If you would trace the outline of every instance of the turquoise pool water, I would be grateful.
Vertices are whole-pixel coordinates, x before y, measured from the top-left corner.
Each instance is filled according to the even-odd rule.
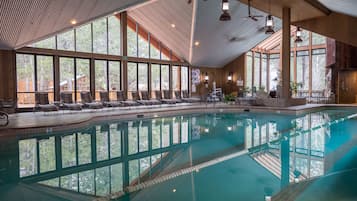
[[[272,114],[238,113],[198,114],[131,121],[112,121],[74,130],[69,132],[40,134],[25,137],[15,136],[1,140],[0,175],[0,200],[91,200],[98,199],[111,200],[164,201],[169,200],[176,201],[255,200],[260,201],[267,200],[271,197],[276,200],[357,200],[357,192],[353,190],[357,182],[357,147],[357,122],[354,115],[357,111],[349,110],[327,110],[299,116]]]

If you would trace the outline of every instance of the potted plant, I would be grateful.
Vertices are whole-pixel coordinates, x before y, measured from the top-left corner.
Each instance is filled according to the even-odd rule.
[[[294,81],[290,82],[290,90],[292,94],[293,97],[296,97],[297,96],[297,92],[300,87],[302,87],[302,83],[292,82]]]
[[[246,97],[249,92],[250,94],[250,88],[248,87],[244,87],[243,92],[243,96]]]
[[[235,100],[235,96],[232,94],[227,94],[229,95],[225,95],[224,98],[224,102],[230,104],[232,104]]]

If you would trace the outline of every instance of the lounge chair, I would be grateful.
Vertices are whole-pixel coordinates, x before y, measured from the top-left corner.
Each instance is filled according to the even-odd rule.
[[[170,90],[165,90],[163,91],[164,95],[164,99],[169,100],[175,103],[180,103],[183,101],[179,99],[174,98],[176,99],[172,99],[170,95],[170,93],[171,95]]]
[[[125,92],[123,91],[117,91],[117,101],[121,102],[124,106],[135,106],[139,105],[139,103],[135,101],[131,100],[127,100],[127,97]]]
[[[35,107],[36,111],[37,109],[44,112],[57,111],[59,110],[58,106],[49,103],[48,94],[47,92],[36,92],[35,95]]]
[[[160,101],[156,99],[150,99],[149,97],[149,93],[146,91],[141,91],[141,100],[148,101],[149,103],[149,104],[153,105],[157,105],[161,104],[161,101]]]
[[[139,94],[139,92],[133,91],[132,94],[132,100],[137,102],[142,105],[152,105],[152,103],[150,101],[146,100],[141,100],[141,98]]]
[[[162,103],[169,104],[175,104],[176,102],[176,101],[169,99],[163,99],[162,96],[161,91],[155,91],[155,95],[157,100],[161,101]]]
[[[84,106],[85,107],[91,109],[99,109],[103,108],[103,104],[99,102],[94,102],[91,95],[89,91],[83,91],[85,92],[80,92],[82,103]]]
[[[109,92],[103,91],[101,92],[100,93],[100,97],[102,104],[106,107],[118,107],[124,105],[121,102],[117,101],[110,101],[109,94]]]
[[[182,90],[183,96],[182,100],[185,102],[191,103],[200,102],[201,100],[200,98],[190,97],[189,98],[189,94],[187,90],[184,90],[183,92]]]
[[[82,109],[82,105],[77,103],[74,103],[72,97],[72,92],[61,92],[60,94],[62,105],[63,103],[64,109],[75,110],[80,110]]]

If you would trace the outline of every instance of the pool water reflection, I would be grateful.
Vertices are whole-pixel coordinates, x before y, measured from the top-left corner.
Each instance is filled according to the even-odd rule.
[[[353,144],[355,138],[354,127],[356,123],[354,119],[345,119],[354,111],[340,110],[327,110],[297,117],[286,115],[244,113],[234,114],[206,114],[147,119],[135,121],[114,121],[63,133],[41,134],[26,138],[15,139],[13,143],[4,144],[8,149],[5,159],[19,162],[9,165],[2,162],[1,185],[17,188],[19,181],[23,185],[37,187],[36,194],[46,194],[58,198],[51,189],[61,190],[63,195],[71,196],[75,195],[86,201],[100,197],[121,200],[221,200],[263,200],[267,196],[274,196],[288,186],[325,175],[345,168],[336,165]],[[7,201],[8,196],[16,196],[9,193],[0,198]],[[330,123],[341,119],[345,120],[334,124]]]

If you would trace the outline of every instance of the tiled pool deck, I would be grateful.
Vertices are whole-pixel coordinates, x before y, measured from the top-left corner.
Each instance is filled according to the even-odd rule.
[[[96,121],[102,121],[126,119],[149,118],[181,114],[213,112],[242,112],[249,109],[250,112],[263,112],[287,114],[294,115],[298,115],[313,111],[316,111],[332,107],[357,107],[357,105],[341,105],[331,104],[327,105],[323,104],[308,104],[299,106],[283,107],[246,106],[222,103],[208,103],[196,103],[194,104],[186,103],[171,105],[145,106],[106,108],[97,110],[89,109],[85,109],[81,111],[67,111],[67,110],[52,112],[35,112],[11,114],[9,117],[9,124],[5,127],[0,127],[0,136],[1,136],[13,133],[27,133],[50,132],[64,130],[69,130],[81,126],[86,126]]]

